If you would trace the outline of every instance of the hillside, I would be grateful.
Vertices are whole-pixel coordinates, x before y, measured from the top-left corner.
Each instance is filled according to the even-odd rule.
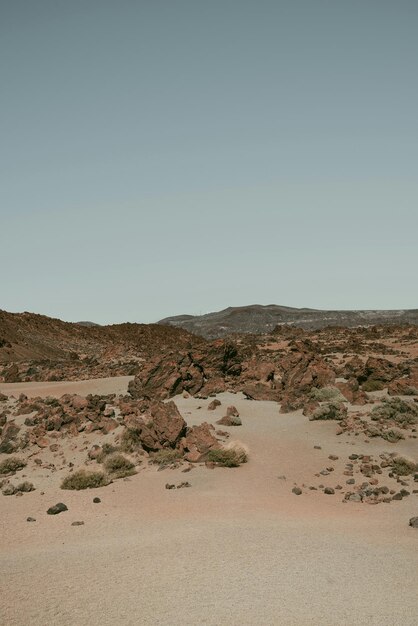
[[[48,369],[49,373],[46,379],[54,380],[77,377],[129,375],[134,373],[139,361],[180,348],[186,349],[191,346],[197,346],[204,341],[180,328],[165,327],[157,324],[138,324],[128,323],[105,326],[92,325],[88,326],[77,323],[70,323],[38,314],[28,313],[10,313],[0,310],[0,364],[18,363],[21,371],[24,363],[28,363],[28,372],[25,377],[31,379],[45,379],[42,369]]]
[[[221,311],[198,316],[184,315],[169,317],[159,321],[159,324],[182,328],[188,331],[209,339],[221,337],[235,333],[269,333],[278,325],[288,325],[309,330],[314,330],[334,326],[354,327],[358,326],[418,324],[418,309],[404,310],[386,310],[328,311],[305,308],[301,309],[276,305],[251,305],[239,307],[229,307]]]

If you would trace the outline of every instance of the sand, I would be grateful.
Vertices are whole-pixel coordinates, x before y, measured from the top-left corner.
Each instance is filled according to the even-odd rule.
[[[234,404],[240,410],[243,426],[225,429],[249,448],[250,461],[237,469],[196,467],[186,474],[181,469],[160,471],[145,465],[137,475],[100,489],[80,492],[60,491],[57,482],[48,483],[46,477],[39,478],[42,486],[21,498],[0,496],[0,620],[1,624],[63,626],[133,624],[176,626],[181,624],[230,625],[334,625],[338,624],[411,625],[418,624],[418,531],[408,527],[409,518],[418,514],[418,495],[412,495],[402,501],[374,506],[342,502],[341,493],[332,496],[306,491],[300,497],[290,493],[294,484],[318,485],[321,481],[312,475],[329,463],[328,454],[339,455],[332,476],[321,477],[323,484],[333,486],[342,481],[343,460],[352,452],[374,453],[394,448],[376,439],[366,444],[358,438],[336,437],[334,423],[310,422],[298,412],[281,416],[275,403],[246,401],[241,395],[220,394],[222,406],[213,412],[207,411],[208,400],[176,398],[176,403],[188,423],[214,422],[222,416],[227,405]],[[98,381],[59,384],[59,393],[89,393],[98,388]],[[60,500],[66,503],[69,510],[57,516],[46,516],[46,509]],[[398,443],[396,449],[410,454],[417,450],[416,439]],[[186,479],[193,485],[189,489],[165,490],[166,482],[177,484]],[[107,394],[128,382],[115,379]],[[72,527],[72,521],[84,520],[84,526]],[[100,496],[102,503],[93,505],[93,496]],[[28,524],[27,515],[37,519]]]

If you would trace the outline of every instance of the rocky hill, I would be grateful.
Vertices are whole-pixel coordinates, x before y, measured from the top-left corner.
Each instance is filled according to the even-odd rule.
[[[106,326],[87,326],[77,323],[69,323],[33,313],[10,313],[0,310],[0,379],[2,375],[1,365],[19,364],[19,380],[50,380],[126,375],[135,373],[139,361],[175,350],[199,346],[204,340],[180,328],[165,327],[157,324],[133,324],[129,323]],[[15,375],[9,374],[10,382],[14,382]]]
[[[383,325],[402,325],[407,324],[418,325],[418,309],[404,310],[372,310],[350,311],[328,311],[305,308],[301,309],[276,305],[251,305],[239,307],[229,307],[221,311],[198,316],[184,315],[169,317],[159,321],[159,324],[172,326],[183,329],[209,339],[222,337],[235,333],[269,333],[278,325],[288,325],[309,330],[313,330],[328,327],[349,327]]]

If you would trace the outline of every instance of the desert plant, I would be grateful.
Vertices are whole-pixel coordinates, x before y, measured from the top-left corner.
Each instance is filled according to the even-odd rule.
[[[368,392],[380,391],[384,389],[384,383],[380,381],[372,379],[369,379],[362,383],[361,387],[363,391]]]
[[[369,426],[367,429],[367,435],[370,437],[380,437],[389,442],[390,443],[396,443],[400,440],[404,439],[404,435],[397,429],[391,428],[386,430],[380,429],[374,426]]]
[[[0,474],[13,474],[18,471],[22,469],[26,466],[26,461],[20,458],[16,457],[11,457],[6,459],[0,463]]]
[[[400,455],[393,458],[391,463],[392,467],[392,471],[399,476],[404,476],[412,474],[418,470],[418,464],[413,460]]]
[[[81,469],[65,477],[61,484],[61,489],[75,490],[79,490],[92,488],[96,488],[108,485],[111,482],[107,476],[102,472],[89,472],[83,469]]]
[[[228,449],[214,449],[209,451],[208,456],[208,460],[217,464],[221,466],[228,467],[237,467],[241,464],[247,462],[247,456],[246,452],[242,449],[238,448]]]
[[[108,443],[104,443],[102,447],[102,449],[97,457],[96,456],[96,461],[99,463],[103,463],[106,458],[106,457],[119,451],[121,449],[118,447]]]
[[[111,476],[113,478],[121,478],[135,474],[135,467],[133,463],[128,459],[122,455],[116,453],[106,457],[103,464],[106,470]]]
[[[35,490],[34,484],[28,481],[24,481],[16,486],[16,491],[19,492],[30,492]]]
[[[341,420],[347,416],[347,409],[345,405],[341,403],[337,402],[328,402],[322,406],[318,407],[309,418],[310,421],[317,420]]]
[[[152,453],[150,458],[150,462],[161,466],[165,466],[170,465],[177,462],[181,459],[181,454],[178,450],[169,448],[165,448]]]
[[[138,450],[142,449],[142,445],[140,436],[140,432],[136,429],[132,428],[125,428],[122,434],[120,443],[120,447],[123,451],[128,453],[132,453]]]
[[[418,424],[418,407],[415,403],[403,400],[397,396],[392,398],[383,398],[381,405],[374,407],[371,413],[371,419],[375,421],[385,421],[392,422],[402,428],[406,428]]]
[[[337,402],[343,402],[347,400],[343,395],[338,388],[329,386],[328,387],[318,388],[313,388],[310,393],[310,398],[319,402],[328,402],[332,401]]]

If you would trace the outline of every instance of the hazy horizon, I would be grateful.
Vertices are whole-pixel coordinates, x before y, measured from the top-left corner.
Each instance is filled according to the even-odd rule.
[[[31,311],[70,321],[90,320],[97,323],[150,322],[178,314],[199,314],[252,303],[339,310],[418,309],[415,285],[418,262],[418,78],[417,3],[408,0],[347,2],[323,0],[176,2],[51,0],[0,2],[0,74],[2,80],[0,170],[0,261],[3,272],[0,294],[0,308],[9,311]]]

